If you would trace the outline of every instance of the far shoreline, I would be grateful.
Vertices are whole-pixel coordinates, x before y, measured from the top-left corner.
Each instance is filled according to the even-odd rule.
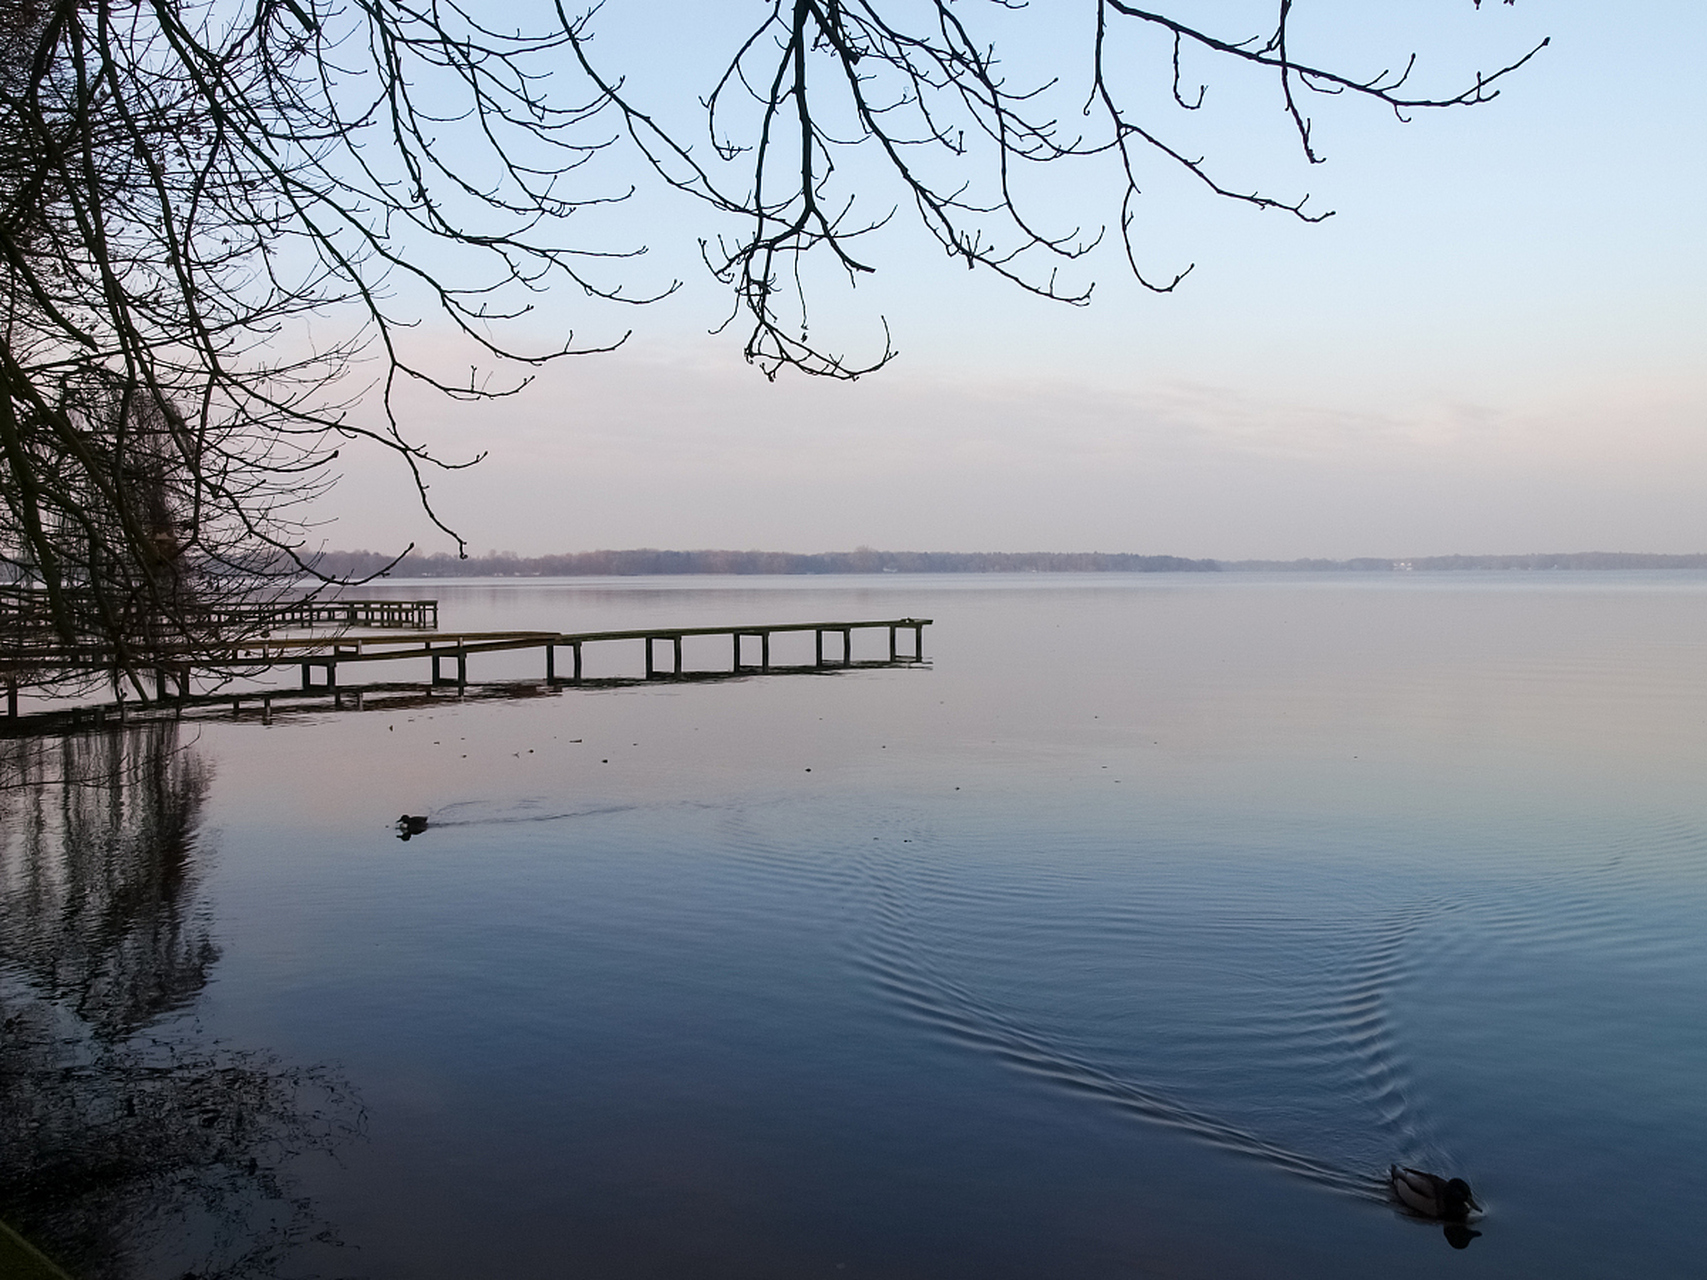
[[[1707,569],[1707,553],[1677,554],[1594,552],[1353,558],[1349,559],[1224,560],[1103,552],[934,552],[857,550],[848,552],[805,553],[714,550],[675,551],[643,548],[522,557],[506,552],[463,558],[448,554],[390,556],[365,550],[324,552],[313,561],[318,572],[342,580],[405,579],[560,578],[672,576],[833,576],[864,574],[1139,573],[1293,572],[1332,573],[1638,571]]]

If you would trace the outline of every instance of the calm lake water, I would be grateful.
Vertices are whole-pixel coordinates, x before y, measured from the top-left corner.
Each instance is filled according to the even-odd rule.
[[[1707,1156],[1707,574],[1207,575],[681,579],[389,584],[386,595],[439,597],[445,626],[587,628],[927,616],[926,666],[456,699],[368,698],[362,711],[193,719],[124,733],[7,746],[0,855],[0,1209],[86,1276],[252,1275],[396,1277],[1697,1276]],[[1378,1180],[1391,1160],[1467,1177],[1489,1210],[1465,1250],[1386,1204]],[[592,675],[638,674],[639,644],[588,651]],[[532,654],[473,659],[473,678],[538,675]],[[392,826],[400,812],[429,815],[429,830],[403,843]],[[727,641],[687,646],[689,666],[725,662]]]

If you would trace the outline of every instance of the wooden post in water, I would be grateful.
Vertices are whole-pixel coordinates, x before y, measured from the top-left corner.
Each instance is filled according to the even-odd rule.
[[[654,678],[653,636],[647,635],[644,640],[645,655],[644,674],[647,680]]]
[[[851,666],[851,628],[844,628],[842,631],[843,645],[843,659],[842,666]]]
[[[582,643],[578,641],[573,644],[573,681],[578,684],[582,681]]]
[[[466,653],[460,640],[456,649],[447,653],[431,653],[432,671],[430,686],[455,684],[460,688],[466,684]],[[454,680],[443,675],[441,662],[444,657],[454,657],[457,664],[457,673]]]
[[[897,659],[897,634],[898,628],[894,625],[890,625],[888,629],[889,637],[889,660],[894,663]]]
[[[740,652],[741,632],[737,629],[732,632],[732,673],[737,674],[741,668]]]
[[[761,644],[761,670],[769,672],[770,668],[770,632],[768,630],[760,632]]]
[[[683,645],[683,637],[679,633],[673,637],[674,655],[674,676],[680,677],[682,673]]]
[[[815,630],[815,667],[821,668],[824,664],[823,657],[823,629],[819,628]]]
[[[922,660],[922,624],[915,624],[914,628],[915,634],[915,651],[914,656],[915,660]]]

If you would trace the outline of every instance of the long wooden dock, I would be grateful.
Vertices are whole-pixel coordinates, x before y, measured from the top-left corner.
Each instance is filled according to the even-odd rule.
[[[469,657],[481,654],[528,649],[542,650],[547,682],[583,683],[584,677],[583,648],[593,643],[642,641],[646,679],[684,676],[683,645],[686,637],[729,637],[729,673],[772,671],[771,638],[779,634],[814,633],[814,668],[853,665],[853,633],[859,630],[887,630],[889,663],[915,663],[923,660],[923,630],[932,619],[892,619],[701,627],[648,628],[576,633],[538,631],[440,632],[432,634],[262,640],[238,646],[218,658],[221,665],[269,667],[299,663],[303,688],[336,687],[339,665],[418,659],[430,661],[432,685],[467,686]],[[570,666],[567,675],[558,674],[558,650],[569,650]],[[910,653],[901,649],[900,633],[911,632]],[[668,645],[666,663],[658,662],[658,645]],[[744,653],[743,641],[757,642],[756,662],[749,643]],[[840,642],[826,652],[826,635]],[[446,663],[454,664],[454,675],[446,674]]]
[[[298,665],[302,691],[337,690],[340,666],[425,659],[430,665],[430,686],[468,687],[470,658],[485,654],[529,649],[542,651],[545,682],[552,685],[584,683],[583,650],[590,644],[641,641],[645,679],[689,678],[853,666],[854,632],[886,629],[888,664],[923,662],[923,630],[932,619],[910,618],[696,627],[657,627],[572,633],[543,630],[439,631],[437,601],[304,601],[264,606],[229,621],[247,631],[244,637],[153,658],[157,702],[183,705],[192,699],[192,675],[197,667],[228,675]],[[114,655],[98,644],[71,646],[22,646],[0,653],[0,680],[5,683],[7,719],[18,720],[18,670],[32,668],[105,673],[114,667]],[[728,637],[728,666],[690,671],[684,667],[684,641],[691,637]],[[813,663],[773,666],[771,640],[777,635],[809,633],[814,635]],[[340,629],[334,634],[276,636],[270,628],[308,629],[328,623]],[[390,629],[391,634],[349,634],[351,627]],[[568,650],[568,671],[559,672],[559,651]],[[253,624],[263,616],[270,627],[256,635]],[[899,641],[902,632],[911,632],[905,651]],[[99,723],[103,709],[90,708]],[[123,718],[123,700],[113,707]]]

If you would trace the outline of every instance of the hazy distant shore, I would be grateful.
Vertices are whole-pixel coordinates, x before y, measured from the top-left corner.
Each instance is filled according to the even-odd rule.
[[[1085,572],[1134,573],[1249,571],[1345,572],[1556,571],[1707,569],[1707,554],[1674,555],[1612,552],[1506,555],[1451,555],[1406,559],[1362,557],[1353,559],[1223,560],[1117,553],[979,553],[860,550],[809,554],[760,551],[631,549],[521,557],[508,552],[460,559],[448,554],[408,555],[390,569],[390,576],[414,578],[634,576],[700,574],[797,574]],[[342,577],[363,577],[382,573],[392,557],[369,551],[328,551],[316,562],[323,572]]]

